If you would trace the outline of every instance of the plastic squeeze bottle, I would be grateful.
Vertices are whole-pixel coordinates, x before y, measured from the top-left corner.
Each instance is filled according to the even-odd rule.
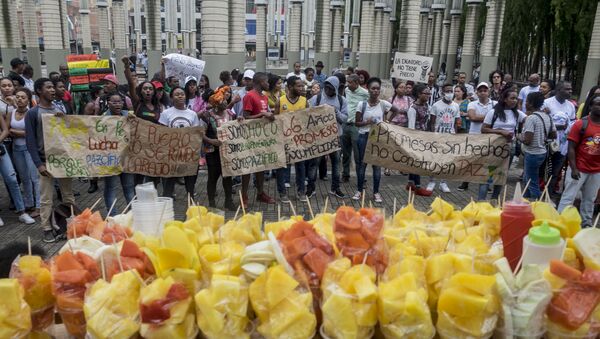
[[[501,224],[500,235],[503,243],[504,255],[507,259],[513,271],[514,271],[521,257],[523,249],[523,238],[527,236],[533,220],[535,218],[529,203],[523,200],[522,196],[520,183],[517,183],[512,201],[505,202],[501,214]]]
[[[541,226],[531,227],[528,234],[523,240],[523,265],[530,264],[535,264],[540,266],[543,271],[549,264],[550,260],[555,259],[561,259],[565,241],[560,236],[560,232],[557,228],[550,227],[546,221],[544,221]]]

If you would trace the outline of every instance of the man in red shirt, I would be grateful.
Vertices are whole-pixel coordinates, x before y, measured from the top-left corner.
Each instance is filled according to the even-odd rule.
[[[594,200],[600,187],[600,96],[595,96],[591,102],[589,116],[574,123],[569,133],[568,138],[569,143],[568,150],[568,156],[569,168],[566,175],[565,189],[560,202],[558,210],[560,212],[568,206],[572,205],[578,192],[582,189],[582,196],[580,208],[580,212],[582,219],[582,227],[588,227],[592,226],[592,222],[594,207]]]
[[[270,120],[274,119],[273,113],[269,111],[268,100],[267,96],[262,92],[268,90],[269,87],[267,74],[263,72],[256,72],[253,78],[253,89],[246,94],[243,99],[243,104],[244,118],[249,119],[255,119],[266,118]],[[256,178],[257,200],[264,203],[273,204],[275,203],[274,199],[269,196],[263,191],[264,181],[264,172],[258,172],[254,174]],[[248,188],[250,180],[250,175],[242,175],[242,202],[244,206],[248,206]]]

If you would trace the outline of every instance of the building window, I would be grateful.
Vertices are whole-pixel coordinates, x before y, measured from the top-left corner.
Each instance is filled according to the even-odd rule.
[[[142,16],[141,21],[141,34],[146,34],[146,21],[145,16]]]
[[[252,14],[256,13],[255,2],[254,0],[247,0],[246,3],[246,13],[251,14]]]
[[[256,35],[256,20],[246,20],[246,33],[249,35]]]
[[[181,18],[177,18],[177,31],[178,33],[181,32]]]

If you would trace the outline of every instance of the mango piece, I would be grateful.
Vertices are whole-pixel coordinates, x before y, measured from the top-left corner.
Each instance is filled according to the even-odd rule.
[[[461,287],[450,287],[442,290],[438,302],[438,313],[445,312],[451,315],[466,317],[474,317],[483,314],[486,310],[491,300],[490,298],[482,296]]]
[[[494,276],[489,276],[476,274],[462,273],[463,272],[455,274],[449,281],[449,286],[456,287],[462,287],[472,291],[479,294],[483,296],[492,294],[495,288],[496,280]]]

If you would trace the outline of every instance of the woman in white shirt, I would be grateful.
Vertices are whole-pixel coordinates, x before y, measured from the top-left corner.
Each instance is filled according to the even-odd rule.
[[[174,87],[170,94],[173,106],[163,111],[160,116],[159,123],[171,128],[183,128],[200,126],[200,120],[194,111],[186,108],[186,93],[181,87]],[[173,197],[174,186],[177,178],[174,177],[170,178],[166,178],[163,181],[163,195],[167,197]],[[197,176],[197,175],[186,176],[184,177],[186,192],[192,197],[194,192]]]
[[[361,101],[357,104],[356,121],[355,123],[358,128],[358,139],[359,161],[360,166],[357,170],[357,191],[353,197],[354,200],[360,200],[362,197],[366,168],[364,161],[364,157],[369,133],[372,125],[382,122],[387,112],[392,111],[394,115],[400,113],[398,108],[395,107],[387,101],[379,99],[381,87],[381,79],[372,76],[367,82],[367,87],[369,94],[369,99],[366,101]],[[381,176],[381,167],[373,165],[373,186],[374,200],[377,204],[383,202],[381,194],[379,192],[379,187]]]
[[[489,111],[485,116],[481,130],[481,134],[496,134],[504,136],[510,142],[514,142],[522,124],[526,117],[526,114],[517,109],[517,101],[518,93],[510,88],[501,93],[500,98],[493,111]],[[486,199],[489,186],[491,182],[480,185],[479,190],[478,200],[481,201]],[[491,200],[497,200],[503,185],[494,185]],[[509,160],[509,167],[512,160],[512,151]]]

